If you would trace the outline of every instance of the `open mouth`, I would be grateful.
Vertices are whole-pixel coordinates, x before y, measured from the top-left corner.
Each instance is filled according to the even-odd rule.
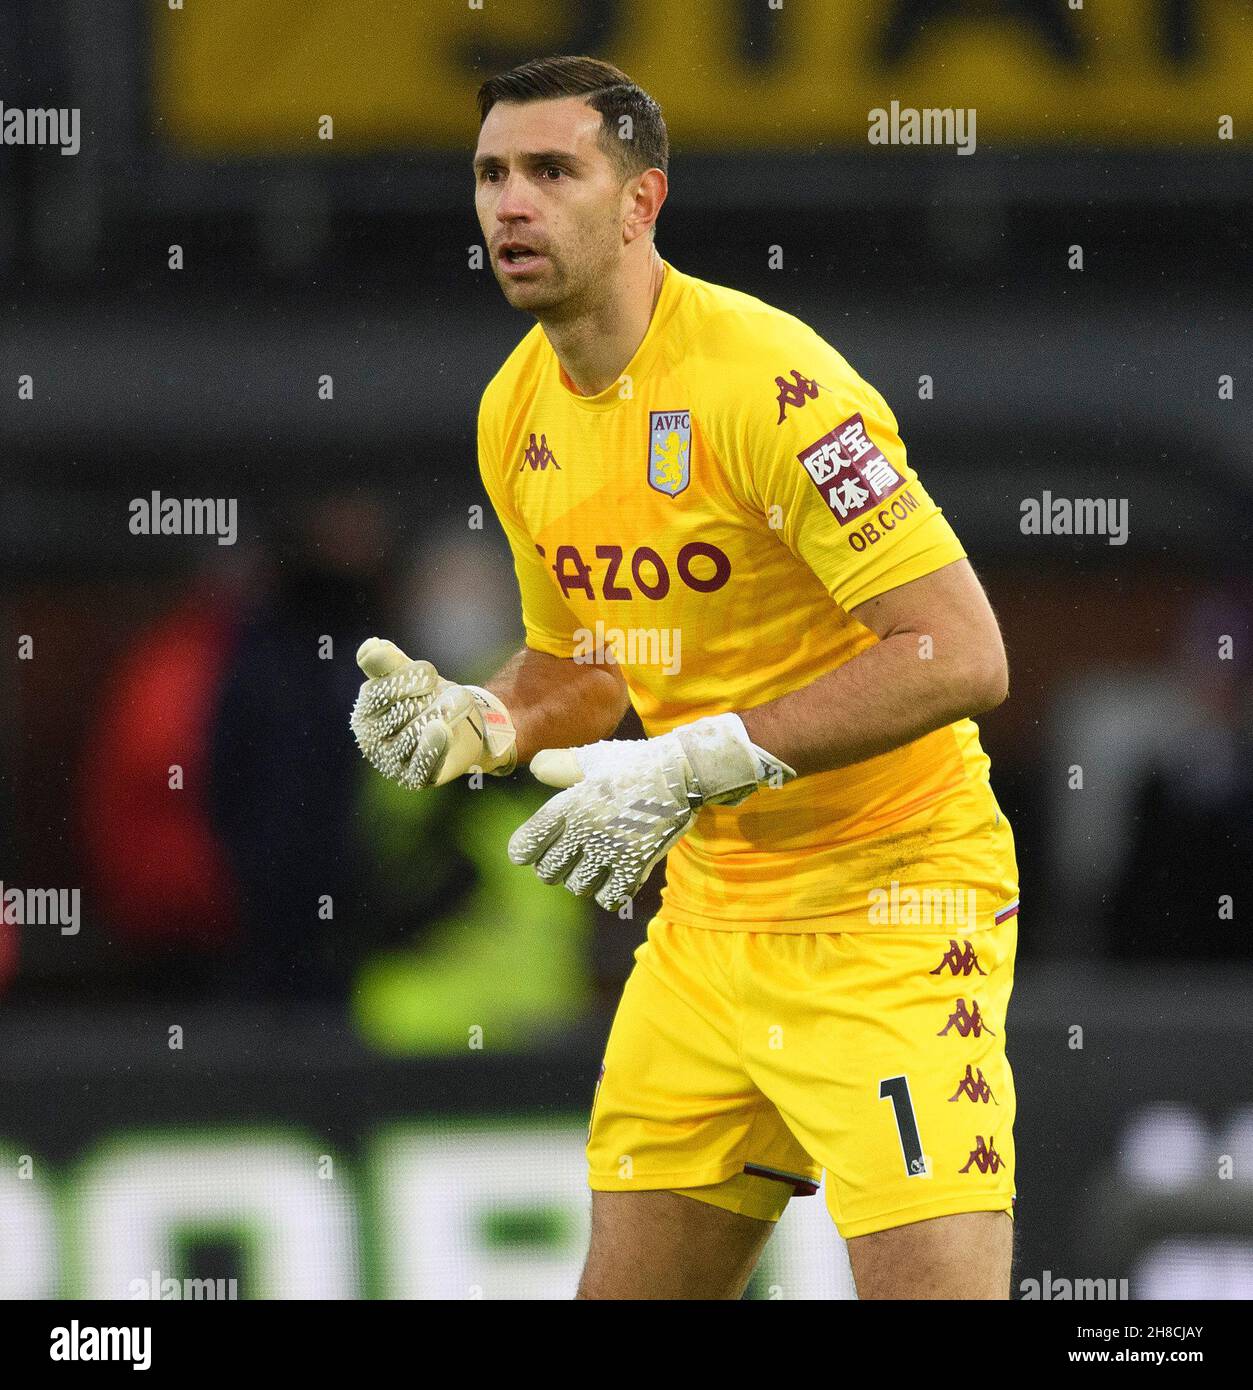
[[[542,259],[541,254],[526,246],[506,245],[501,250],[499,259],[504,265],[512,267],[520,267],[531,263],[535,263]]]

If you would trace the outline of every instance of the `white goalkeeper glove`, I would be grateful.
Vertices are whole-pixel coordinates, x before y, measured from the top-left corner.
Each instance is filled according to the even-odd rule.
[[[495,775],[506,775],[516,767],[516,735],[509,713],[498,697],[478,686],[454,684],[440,677],[430,661],[412,661],[391,642],[371,637],[358,648],[357,663],[369,679],[361,686],[349,723],[361,752],[377,771],[408,789],[440,786],[474,769]]]
[[[564,788],[514,833],[507,849],[513,864],[533,864],[540,879],[551,884],[561,883],[578,896],[593,895],[600,906],[613,911],[632,896],[690,825],[702,804],[738,805],[761,786],[777,787],[796,777],[794,770],[753,744],[738,714],[726,714],[699,719],[658,737],[642,740],[608,740],[570,749],[547,749],[536,754],[529,767],[544,784]]]

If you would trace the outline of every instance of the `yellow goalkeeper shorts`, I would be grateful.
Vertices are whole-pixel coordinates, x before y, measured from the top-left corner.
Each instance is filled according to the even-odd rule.
[[[943,1215],[986,1210],[1013,1211],[1015,1092],[1005,1049],[1005,1021],[1012,983],[1017,927],[1014,903],[991,925],[969,932],[778,933],[681,927],[654,917],[618,1006],[593,1104],[588,1145],[590,1187],[603,1191],[671,1189],[753,1217],[777,1221],[791,1196],[815,1193],[825,1169],[827,1203],[840,1234],[848,1238]]]

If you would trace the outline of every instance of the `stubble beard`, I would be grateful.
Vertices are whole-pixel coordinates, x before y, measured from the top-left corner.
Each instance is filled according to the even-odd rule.
[[[506,297],[514,308],[532,315],[542,323],[556,326],[577,320],[595,308],[616,269],[611,254],[587,254],[586,249],[576,263],[552,251],[547,252],[549,272],[546,283],[541,285],[515,283],[509,287],[522,292],[514,299],[505,289]]]

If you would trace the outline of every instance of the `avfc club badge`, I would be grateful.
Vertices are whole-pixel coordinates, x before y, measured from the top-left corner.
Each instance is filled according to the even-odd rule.
[[[650,487],[673,497],[686,489],[690,481],[690,450],[691,436],[690,411],[650,411],[648,474]]]

